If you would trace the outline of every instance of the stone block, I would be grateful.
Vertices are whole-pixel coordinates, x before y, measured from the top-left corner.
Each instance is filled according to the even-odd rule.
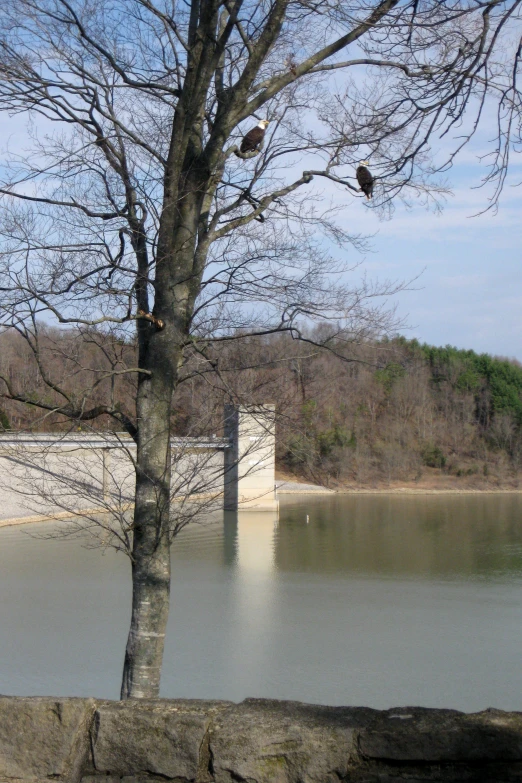
[[[120,783],[122,780],[122,778],[118,776],[98,776],[90,774],[82,777],[80,783]]]
[[[11,778],[64,778],[70,781],[79,780],[82,765],[88,751],[89,726],[94,710],[94,699],[68,698],[59,699],[43,697],[24,698],[0,696],[0,779]]]
[[[239,705],[216,715],[210,733],[211,766],[215,782],[250,781],[261,783],[335,783],[346,775],[353,747],[353,733],[372,720],[377,711],[365,708],[337,708],[261,699],[247,699]]]
[[[129,700],[122,702],[99,702],[92,729],[93,762],[96,773],[113,776],[138,776],[142,773],[161,776],[166,778],[205,779],[208,766],[207,732],[213,716],[230,705],[226,702],[179,700]]]
[[[466,714],[451,710],[420,708],[399,708],[380,713],[373,722],[360,732],[358,743],[360,753],[367,759],[396,762],[457,762],[461,763],[522,761],[522,714],[491,709],[480,713]]]

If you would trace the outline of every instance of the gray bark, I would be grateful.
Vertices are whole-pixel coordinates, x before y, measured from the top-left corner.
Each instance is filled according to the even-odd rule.
[[[168,619],[170,584],[170,539],[169,535],[171,458],[170,451],[170,427],[171,399],[175,381],[175,370],[179,353],[175,345],[169,346],[167,334],[157,331],[146,339],[140,349],[152,374],[140,382],[138,393],[138,425],[137,461],[132,560],[132,578],[133,586],[131,623],[126,648],[121,691],[121,698],[158,698],[166,628]]]
[[[205,258],[195,252],[203,200],[213,188],[210,173],[194,149],[194,139],[189,138],[186,144],[188,149],[180,171],[179,154],[183,142],[175,143],[179,117],[176,112],[158,243],[154,317],[165,325],[160,331],[152,322],[146,322],[139,334],[140,365],[152,373],[140,378],[137,402],[138,422],[136,488],[134,519],[132,616],[125,656],[121,693],[121,698],[155,698],[159,696],[160,679],[169,606],[170,574],[170,505],[171,471],[170,440],[171,400],[176,387],[179,366],[201,280]]]
[[[125,656],[121,692],[121,699],[134,698],[158,698],[160,682],[165,637],[169,608],[170,578],[170,548],[168,536],[162,535],[159,539],[153,524],[146,526],[142,524],[135,531],[134,555],[135,561],[132,567],[133,584],[132,615]]]

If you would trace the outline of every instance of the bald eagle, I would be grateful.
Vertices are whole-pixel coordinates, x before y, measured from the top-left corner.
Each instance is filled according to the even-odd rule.
[[[368,200],[372,198],[374,182],[374,179],[371,173],[367,167],[369,161],[361,161],[361,163],[356,170],[356,177],[361,190],[362,190]]]
[[[256,127],[252,129],[243,137],[240,148],[240,153],[246,153],[258,151],[264,139],[266,128],[270,122],[266,120],[261,120]],[[236,155],[238,155],[236,150]]]

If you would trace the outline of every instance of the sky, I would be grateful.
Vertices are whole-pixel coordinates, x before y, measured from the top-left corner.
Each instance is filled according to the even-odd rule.
[[[486,170],[478,157],[491,148],[486,129],[466,147],[456,164],[445,176],[452,191],[440,213],[435,214],[416,204],[410,210],[398,203],[391,220],[383,220],[360,198],[352,199],[345,190],[323,180],[315,185],[324,192],[325,199],[344,206],[340,223],[347,229],[370,236],[371,251],[360,256],[353,251],[348,262],[359,262],[370,279],[416,280],[409,289],[390,300],[390,305],[396,304],[398,315],[406,325],[399,331],[407,337],[434,345],[450,345],[522,361],[522,186],[516,186],[522,179],[522,162],[515,159],[496,214],[492,212],[473,217],[487,206],[488,191],[476,188]],[[23,117],[0,116],[0,137],[14,150],[23,148],[27,139]]]
[[[446,176],[452,191],[440,215],[417,206],[410,210],[398,205],[392,220],[383,222],[359,201],[361,215],[357,215],[358,231],[377,234],[371,241],[373,251],[365,256],[364,265],[370,276],[409,280],[420,275],[409,290],[397,295],[398,314],[406,320],[409,328],[401,330],[406,336],[435,345],[449,345],[522,360],[522,187],[516,187],[518,165],[514,169],[502,194],[498,214],[491,212],[473,217],[488,205],[486,189],[472,189],[479,184],[484,170],[477,157],[483,149],[472,143],[458,163]]]
[[[440,211],[428,210],[411,196],[409,208],[397,201],[391,219],[383,219],[364,198],[351,198],[346,190],[324,180],[321,185],[325,199],[330,199],[333,206],[342,208],[341,225],[345,230],[369,237],[370,250],[358,258],[355,252],[350,253],[350,260],[358,260],[369,279],[413,281],[406,289],[389,300],[389,305],[397,305],[397,314],[404,324],[399,331],[406,337],[437,346],[447,345],[522,361],[522,154],[512,150],[508,175],[496,210],[486,211],[493,188],[480,185],[488,170],[488,156],[495,147],[496,114],[489,113],[476,135],[460,153],[451,169],[441,175],[450,191],[443,202]],[[441,162],[458,143],[447,136],[442,142],[432,137],[431,146],[434,160]]]

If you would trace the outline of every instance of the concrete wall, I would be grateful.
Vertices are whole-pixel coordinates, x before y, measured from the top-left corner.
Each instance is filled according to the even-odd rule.
[[[407,708],[379,711],[367,708],[333,707],[269,700],[248,699],[238,705],[227,702],[172,700],[112,702],[90,699],[68,699],[0,697],[0,781],[37,783],[52,780],[67,783],[145,783],[150,780],[203,783],[380,783],[439,781],[466,783],[473,781],[522,781],[522,714],[492,710],[470,715],[448,710]]]
[[[30,516],[59,514],[63,516],[71,509],[86,511],[112,507],[129,508],[133,501],[135,478],[134,464],[136,448],[130,437],[108,433],[31,434],[0,434],[0,525]],[[214,501],[216,507],[234,510],[245,508],[267,511],[278,510],[275,495],[275,442],[273,406],[261,406],[239,410],[227,405],[225,424],[225,438],[198,439],[184,438],[172,439],[172,497],[203,496]]]
[[[254,406],[239,409],[232,405],[226,405],[224,423],[225,438],[231,443],[231,448],[225,451],[225,499],[224,506],[226,510],[246,510],[250,508],[260,511],[277,511],[278,503],[275,494],[275,405]]]

